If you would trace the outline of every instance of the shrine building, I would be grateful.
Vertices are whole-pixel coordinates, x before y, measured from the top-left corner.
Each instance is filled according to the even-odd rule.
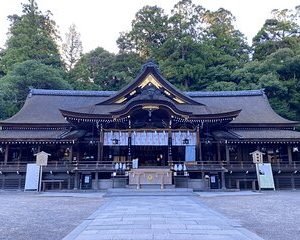
[[[35,163],[35,154],[42,151],[50,154],[47,166],[43,166],[44,189],[98,189],[135,187],[140,188],[152,186],[163,188],[191,188],[195,190],[224,189],[257,189],[257,181],[256,172],[251,153],[257,150],[263,153],[263,162],[271,163],[276,189],[291,189],[300,188],[300,133],[295,130],[298,122],[288,120],[276,114],[271,107],[263,90],[191,92],[183,92],[164,79],[154,62],[147,62],[133,81],[119,91],[88,91],[31,89],[21,110],[9,119],[0,122],[0,189],[24,189],[27,163]]]

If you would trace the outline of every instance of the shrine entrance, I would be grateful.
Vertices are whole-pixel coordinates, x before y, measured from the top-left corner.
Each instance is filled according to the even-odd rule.
[[[138,159],[139,168],[140,167],[161,167],[168,166],[168,146],[133,146],[132,149],[133,159]]]

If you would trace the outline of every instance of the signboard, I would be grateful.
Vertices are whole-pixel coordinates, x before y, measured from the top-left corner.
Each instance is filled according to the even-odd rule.
[[[36,164],[39,166],[45,166],[47,165],[48,157],[49,156],[52,154],[49,154],[43,151],[42,151],[36,154],[34,154],[36,157]]]
[[[26,176],[25,183],[25,189],[23,190],[38,190],[39,184],[39,177],[40,167],[36,164],[27,164]]]
[[[270,163],[258,163],[260,164],[256,164],[256,169],[258,181],[259,187],[261,189],[273,189],[275,190],[274,180],[272,171],[272,167]]]

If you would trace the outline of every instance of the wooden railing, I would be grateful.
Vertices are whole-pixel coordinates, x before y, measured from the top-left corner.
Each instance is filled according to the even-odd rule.
[[[116,170],[116,162],[110,161],[80,161],[76,162],[64,161],[48,161],[48,165],[43,168],[46,170],[83,170],[103,170],[112,171]],[[184,164],[187,166],[198,166],[198,168],[211,168],[209,169],[218,168],[223,168],[234,171],[237,170],[255,170],[255,164],[249,162],[231,161],[228,163],[225,161],[203,161],[193,162],[177,161],[173,161],[168,163],[168,167],[172,168],[176,164]],[[4,162],[0,162],[0,171],[26,171],[26,165],[29,163],[36,163],[34,162],[8,162],[6,165]],[[273,170],[292,171],[300,170],[300,162],[285,163],[272,163]],[[122,162],[122,166],[119,170],[129,170],[132,166],[132,162],[126,161],[127,162]],[[125,164],[125,169],[124,168],[123,164]]]

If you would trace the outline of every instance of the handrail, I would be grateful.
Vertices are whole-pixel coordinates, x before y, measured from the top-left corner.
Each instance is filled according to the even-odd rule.
[[[99,168],[103,167],[108,168],[114,168],[116,163],[120,163],[125,164],[127,169],[132,167],[132,162],[130,161],[117,162],[111,161],[78,161],[74,162],[68,161],[48,161],[47,167],[54,167],[58,168],[65,167],[72,167],[76,168],[85,167],[94,167]],[[221,161],[198,161],[194,162],[176,161],[170,161],[167,165],[171,167],[177,164],[193,165],[204,166],[216,166],[228,168],[254,168],[255,164],[251,162],[229,161],[231,162]],[[8,168],[7,169],[16,167],[21,168],[25,168],[28,163],[35,163],[35,161],[28,162],[8,162],[5,164],[4,162],[0,162],[0,169]],[[300,168],[300,162],[294,162],[288,163],[272,163],[272,168],[290,169],[289,168],[295,169]]]

